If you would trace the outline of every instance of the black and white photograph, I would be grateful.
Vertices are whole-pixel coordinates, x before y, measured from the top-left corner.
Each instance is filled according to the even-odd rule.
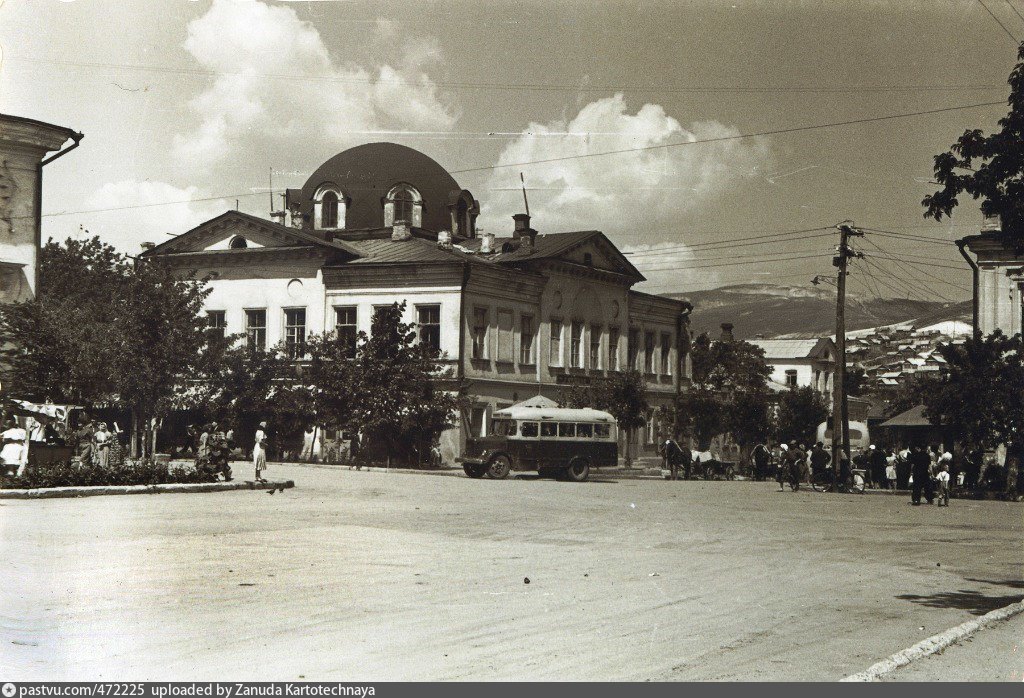
[[[0,0],[0,681],[4,698],[44,695],[160,696],[369,695],[418,684],[617,682],[1024,682],[1024,0]],[[30,689],[75,682],[86,692],[33,694]]]

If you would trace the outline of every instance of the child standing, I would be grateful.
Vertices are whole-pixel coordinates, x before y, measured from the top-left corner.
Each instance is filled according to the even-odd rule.
[[[944,462],[936,478],[939,490],[937,506],[949,506],[950,481],[949,464]]]
[[[897,473],[896,466],[896,458],[890,455],[887,459],[887,463],[885,471],[888,487],[892,491],[896,490]]]

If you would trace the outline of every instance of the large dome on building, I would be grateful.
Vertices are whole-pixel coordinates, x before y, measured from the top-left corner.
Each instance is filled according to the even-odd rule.
[[[448,230],[469,238],[473,233],[472,220],[480,208],[470,193],[463,190],[452,176],[432,158],[414,149],[394,143],[378,142],[357,146],[333,156],[316,169],[299,191],[289,190],[289,208],[301,210],[307,227],[316,229],[361,230],[386,227],[401,219],[414,226],[433,231]]]

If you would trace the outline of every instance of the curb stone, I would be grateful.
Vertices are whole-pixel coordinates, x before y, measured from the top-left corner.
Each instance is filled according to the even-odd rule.
[[[980,617],[969,621],[928,638],[873,665],[866,670],[846,677],[841,682],[865,682],[876,681],[883,675],[891,672],[916,660],[941,651],[953,644],[974,634],[984,628],[1024,612],[1024,600],[991,611]]]
[[[8,489],[0,490],[0,499],[29,499],[72,498],[93,496],[174,493],[198,493],[245,490],[282,490],[296,487],[293,480],[258,483],[251,481],[240,481],[200,483],[180,483],[151,485],[63,487],[28,489]]]

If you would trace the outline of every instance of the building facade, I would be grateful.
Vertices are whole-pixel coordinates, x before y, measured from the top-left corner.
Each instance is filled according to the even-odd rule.
[[[632,290],[644,278],[606,236],[597,230],[544,234],[532,229],[529,215],[516,214],[503,235],[477,234],[478,202],[432,159],[412,149],[386,142],[356,147],[330,159],[299,189],[286,192],[287,210],[267,220],[232,210],[142,254],[145,258],[212,278],[206,308],[211,326],[242,335],[252,347],[269,348],[282,342],[294,359],[301,360],[306,336],[333,331],[343,338],[370,331],[375,308],[405,301],[405,321],[418,326],[420,339],[437,347],[467,387],[472,404],[459,426],[441,439],[442,456],[448,463],[460,454],[467,435],[486,433],[492,412],[538,394],[554,399],[571,384],[589,381],[634,367],[645,375],[652,414],[648,428],[634,435],[634,447],[654,446],[656,438],[653,411],[669,403],[688,380],[688,303]]]
[[[972,267],[974,276],[973,288],[974,302],[973,307],[974,327],[986,336],[998,329],[1009,337],[1024,331],[1024,254],[1003,242],[1001,238],[1001,226],[998,217],[987,217],[979,235],[970,236],[956,242],[960,251]],[[975,254],[973,260],[969,253]]]
[[[76,147],[83,136],[69,129],[22,117],[0,114],[0,302],[7,303],[28,300],[35,297],[38,253],[41,241],[41,211],[43,167]],[[60,150],[69,139],[75,141],[68,148]],[[52,151],[60,151],[48,157]]]
[[[752,344],[764,350],[766,362],[771,369],[770,381],[785,388],[802,387],[811,387],[826,396],[832,395],[836,361],[836,347],[832,339],[827,337],[818,339],[763,339],[747,340]]]

